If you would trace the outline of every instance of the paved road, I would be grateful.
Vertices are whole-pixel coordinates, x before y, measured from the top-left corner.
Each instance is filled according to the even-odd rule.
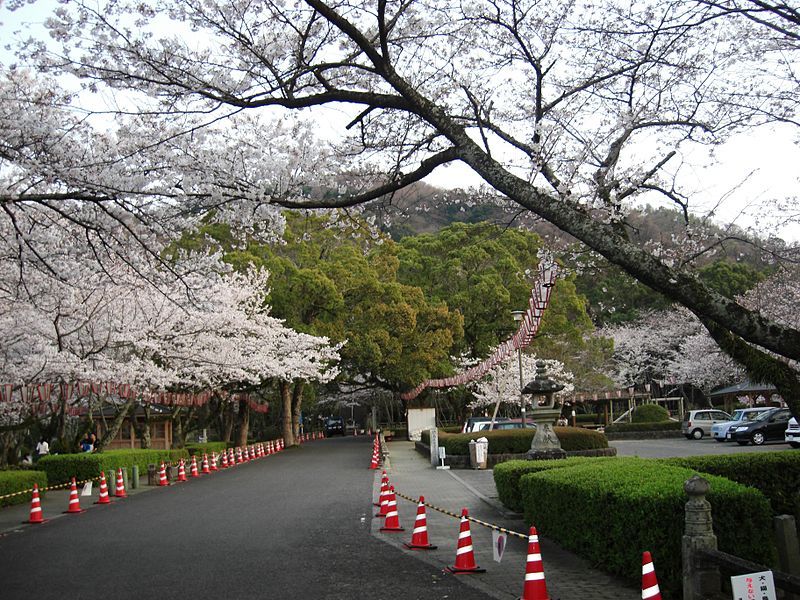
[[[710,438],[704,438],[700,440],[688,440],[682,437],[676,438],[645,440],[618,440],[610,441],[609,445],[617,448],[618,456],[637,456],[645,458],[661,458],[706,455],[735,454],[753,452],[768,452],[777,451],[796,452],[800,457],[800,450],[793,449],[785,443],[769,442],[761,446],[744,446],[731,442],[717,442]]]
[[[153,490],[104,507],[95,507],[80,515],[68,515],[0,538],[0,596],[3,600],[100,597],[125,598],[249,598],[302,599],[311,598],[452,599],[475,600],[489,597],[463,584],[461,580],[414,558],[370,535],[374,472],[367,470],[371,439],[365,437],[324,440],[183,484]]]

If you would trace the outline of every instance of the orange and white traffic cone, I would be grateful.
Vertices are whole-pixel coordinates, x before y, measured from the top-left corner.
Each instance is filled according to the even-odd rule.
[[[418,504],[416,517],[411,542],[404,544],[408,549],[423,550],[430,550],[435,549],[438,547],[430,544],[428,538],[426,519],[426,513],[424,497],[420,495]]]
[[[111,502],[109,495],[107,483],[104,472],[105,471],[101,471],[99,497],[95,504],[110,504]]]
[[[389,486],[389,496],[387,512],[385,518],[384,526],[380,528],[380,531],[406,531],[400,525],[396,502],[396,497],[393,486]]]
[[[538,535],[535,527],[531,527],[529,531],[528,545],[525,577],[523,594],[521,600],[550,600],[547,591]]]
[[[202,467],[202,473],[205,474],[210,474],[210,471],[208,457],[206,453],[203,454]]]
[[[200,476],[198,470],[196,458],[196,455],[192,455],[192,460],[190,468],[190,475],[195,478]]]
[[[80,504],[75,478],[73,477],[71,481],[70,493],[69,500],[68,509],[64,514],[75,514],[84,512],[84,510],[80,508]]]
[[[179,465],[177,481],[180,482],[186,482],[187,478],[185,468],[185,463],[183,459],[179,460]]]
[[[234,449],[231,447],[228,452],[228,459],[229,467],[233,467],[236,464],[234,454]]]
[[[219,470],[217,464],[217,456],[215,452],[212,452],[212,453],[210,461],[210,469],[213,473],[213,471],[217,471]]]
[[[457,546],[455,565],[446,567],[448,571],[454,574],[459,574],[478,573],[485,572],[485,569],[477,567],[474,556],[470,527],[468,517],[468,510],[463,507],[461,516],[459,536]]]
[[[661,600],[661,595],[655,571],[650,552],[645,550],[642,559],[642,600]]]
[[[243,462],[242,451],[241,447],[237,447],[236,450],[236,464],[240,464]]]
[[[26,523],[35,524],[41,524],[47,521],[43,517],[39,495],[38,484],[34,484],[32,495],[29,519]]]
[[[379,452],[377,446],[373,451],[371,462],[369,469],[371,470],[375,470],[379,468]]]
[[[124,483],[124,479],[123,474],[121,466],[118,470],[115,493],[115,498],[126,498],[127,496]]]
[[[379,517],[385,517],[388,512],[388,508],[389,500],[391,495],[390,490],[391,487],[388,482],[388,477],[387,479],[386,486],[381,489],[379,500],[379,508],[378,513],[374,516]]]
[[[388,490],[389,482],[387,474],[385,470],[383,470],[382,475],[380,488],[379,492],[378,501],[373,503],[374,506],[379,507],[381,506],[381,500],[386,490]]]
[[[221,454],[221,468],[226,469],[224,468],[228,468],[228,466],[227,451],[223,451]]]
[[[159,476],[159,486],[170,486],[167,476],[166,471],[166,467],[164,462],[162,461]]]

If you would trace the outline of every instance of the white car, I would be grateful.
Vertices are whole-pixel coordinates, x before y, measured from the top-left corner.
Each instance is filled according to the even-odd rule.
[[[785,442],[789,443],[791,447],[796,448],[800,448],[800,425],[797,420],[797,419],[793,417],[789,420],[787,428],[785,432]]]
[[[733,412],[730,421],[718,422],[713,424],[711,428],[711,437],[718,442],[723,442],[731,438],[727,435],[731,427],[737,426],[744,422],[752,421],[760,414],[770,409],[770,407],[760,407],[758,408],[752,408],[738,409]]]

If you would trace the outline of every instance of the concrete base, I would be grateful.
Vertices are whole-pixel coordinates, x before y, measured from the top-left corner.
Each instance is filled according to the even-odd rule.
[[[525,455],[527,460],[552,460],[563,459],[567,457],[567,452],[559,448],[557,449],[535,450],[529,450]]]

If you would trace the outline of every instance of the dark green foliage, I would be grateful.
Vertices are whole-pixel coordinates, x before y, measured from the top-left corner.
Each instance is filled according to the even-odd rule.
[[[137,464],[141,473],[146,473],[148,464],[159,464],[163,461],[169,463],[189,456],[185,449],[177,450],[154,450],[132,449],[130,450],[112,450],[95,453],[88,453],[53,455],[43,457],[38,463],[38,467],[46,472],[51,485],[69,482],[73,476],[79,481],[98,477],[101,471],[108,473],[114,471],[120,467],[131,467]]]
[[[681,542],[686,498],[682,484],[696,472],[657,461],[634,458],[618,458],[599,462],[593,461],[527,474],[521,477],[520,482],[526,521],[560,544],[597,564],[602,564],[604,570],[638,583],[641,576],[641,554],[645,549],[652,552],[664,598],[679,598],[681,586]],[[771,519],[768,500],[761,492],[721,477],[707,475],[711,488],[708,498],[713,510],[714,529],[720,549],[772,567],[775,551],[771,541]]]
[[[529,450],[535,429],[517,430],[484,431],[464,434],[451,434],[439,430],[439,445],[445,447],[448,455],[469,455],[469,444],[470,440],[486,437],[489,442],[489,454],[523,454]],[[566,451],[587,450],[608,448],[608,443],[603,433],[580,428],[564,427],[553,427],[561,443],[562,448]]]
[[[576,424],[582,424],[599,423],[600,415],[596,414],[578,414],[575,418]]]
[[[213,452],[221,453],[224,450],[233,445],[225,442],[209,442],[205,443],[189,443],[185,445],[185,449],[190,457],[192,455],[202,456],[203,452],[210,455]]]
[[[34,484],[38,484],[40,491],[40,498],[44,495],[43,489],[47,486],[48,478],[46,473],[42,471],[28,470],[9,470],[5,471],[0,471],[0,496],[26,490],[32,489]],[[31,494],[20,494],[6,498],[0,498],[0,507],[30,502],[31,498]]]
[[[702,456],[662,459],[664,463],[685,467],[701,472],[720,476],[757,489],[763,493],[770,501],[774,514],[791,514],[800,520],[800,453],[789,451],[733,454],[715,456]]]
[[[662,421],[664,422],[646,423],[625,423],[613,424],[605,427],[605,432],[609,433],[635,431],[679,431],[681,428],[681,422],[677,421]]]
[[[669,411],[662,406],[655,404],[643,404],[643,405],[636,407],[632,415],[632,423],[652,423],[665,422],[669,421]]]
[[[523,512],[523,502],[519,484],[521,476],[531,473],[584,463],[588,461],[598,461],[615,460],[615,457],[570,457],[562,460],[517,460],[509,461],[496,465],[493,470],[493,477],[500,501],[509,509],[519,512]]]

